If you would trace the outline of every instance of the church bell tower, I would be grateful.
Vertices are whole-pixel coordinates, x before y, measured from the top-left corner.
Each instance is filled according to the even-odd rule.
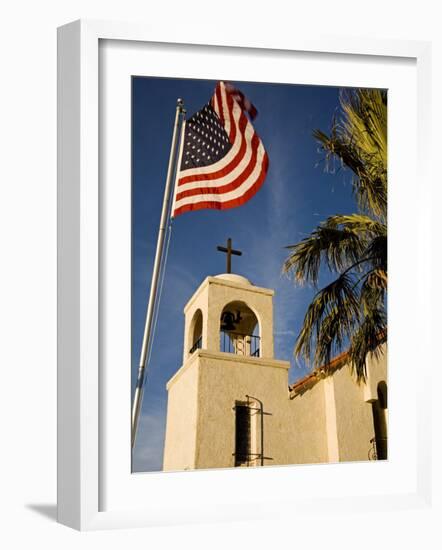
[[[281,399],[287,399],[289,362],[274,360],[273,321],[273,290],[255,286],[244,277],[230,272],[205,279],[185,306],[183,364],[167,384],[168,397],[167,418],[163,470],[184,470],[202,468],[220,468],[240,466],[257,466],[281,462],[283,457],[272,456],[273,450],[278,448],[277,439],[285,436],[278,428],[280,418],[273,413]],[[230,239],[226,250],[229,259],[232,252]]]

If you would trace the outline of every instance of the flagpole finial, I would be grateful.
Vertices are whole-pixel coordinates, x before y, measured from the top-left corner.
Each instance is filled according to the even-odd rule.
[[[184,102],[182,98],[177,98],[177,110],[181,113],[185,112],[184,106]]]

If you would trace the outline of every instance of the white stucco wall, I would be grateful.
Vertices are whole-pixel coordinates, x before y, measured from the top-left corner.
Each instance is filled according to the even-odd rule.
[[[235,436],[235,402],[246,400],[246,395],[251,395],[263,401],[264,411],[272,414],[264,416],[264,454],[274,460],[266,460],[266,464],[281,464],[286,462],[288,455],[282,442],[286,436],[285,426],[286,422],[285,413],[280,403],[288,403],[288,362],[242,356],[226,353],[197,350],[191,359],[175,376],[168,384],[169,399],[164,461],[164,470],[183,469],[185,459],[187,464],[194,464],[194,468],[221,468],[234,466]],[[260,450],[260,433],[255,441]],[[193,420],[195,411],[197,416],[196,425]]]
[[[328,462],[327,436],[325,428],[326,423],[324,393],[324,381],[319,381],[315,387],[292,399],[286,399],[283,405],[285,410],[286,424],[284,428],[285,454],[284,464],[294,464]]]
[[[197,408],[198,402],[198,369],[195,361],[191,359],[187,364],[185,368],[181,368],[168,383],[168,394],[167,415],[163,466],[163,470],[178,470],[195,469],[195,456],[198,414]]]
[[[372,410],[371,404],[364,401],[364,386],[361,382],[359,386],[351,374],[350,368],[348,365],[334,373],[332,378],[334,387],[335,397],[336,421],[340,461],[361,461],[368,460],[368,453],[371,446],[370,440],[374,435],[374,428]]]
[[[367,362],[368,366],[367,372],[368,376],[366,384],[357,384],[349,366],[345,366],[334,374],[333,379],[335,392],[340,461],[359,461],[368,459],[368,452],[371,446],[370,441],[374,436],[374,427],[372,409],[372,401],[377,398],[377,384],[382,381],[387,382],[387,360],[386,345],[381,348],[383,353],[379,358],[369,357]]]
[[[387,381],[387,351],[384,344],[381,348],[382,352],[379,358],[368,357],[367,382],[358,384],[348,364],[343,366],[332,374],[317,382],[303,393],[298,395],[292,400],[293,429],[310,434],[301,438],[303,445],[301,457],[295,451],[292,456],[293,463],[310,462],[317,462],[319,448],[324,449],[324,436],[326,441],[325,462],[348,461],[368,461],[368,453],[371,446],[370,440],[374,437],[374,426],[371,402],[377,398],[377,385],[382,381]]]

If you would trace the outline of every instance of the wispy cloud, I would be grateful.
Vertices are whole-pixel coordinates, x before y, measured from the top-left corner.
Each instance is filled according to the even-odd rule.
[[[268,189],[268,199],[266,217],[266,230],[260,234],[258,238],[251,239],[252,248],[250,256],[256,259],[252,268],[257,278],[256,284],[262,284],[275,290],[274,303],[274,321],[275,357],[293,362],[293,348],[296,335],[294,328],[294,322],[301,312],[296,299],[296,291],[291,281],[282,272],[282,266],[287,254],[285,247],[293,241],[299,230],[294,213],[296,209],[293,203],[293,176],[292,157],[287,150],[287,145],[282,143],[279,137],[276,133],[270,141],[273,145],[271,170],[266,184]],[[288,186],[292,186],[291,193],[288,192]],[[290,201],[286,200],[290,196]]]
[[[296,335],[295,331],[291,330],[284,330],[280,331],[275,331],[274,335],[276,337],[295,336]]]

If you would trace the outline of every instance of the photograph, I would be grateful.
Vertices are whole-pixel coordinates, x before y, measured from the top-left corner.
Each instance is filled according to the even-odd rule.
[[[388,460],[387,288],[387,150],[388,90],[380,89],[259,82],[132,76],[131,335],[130,363],[132,386],[132,472],[152,472]]]

